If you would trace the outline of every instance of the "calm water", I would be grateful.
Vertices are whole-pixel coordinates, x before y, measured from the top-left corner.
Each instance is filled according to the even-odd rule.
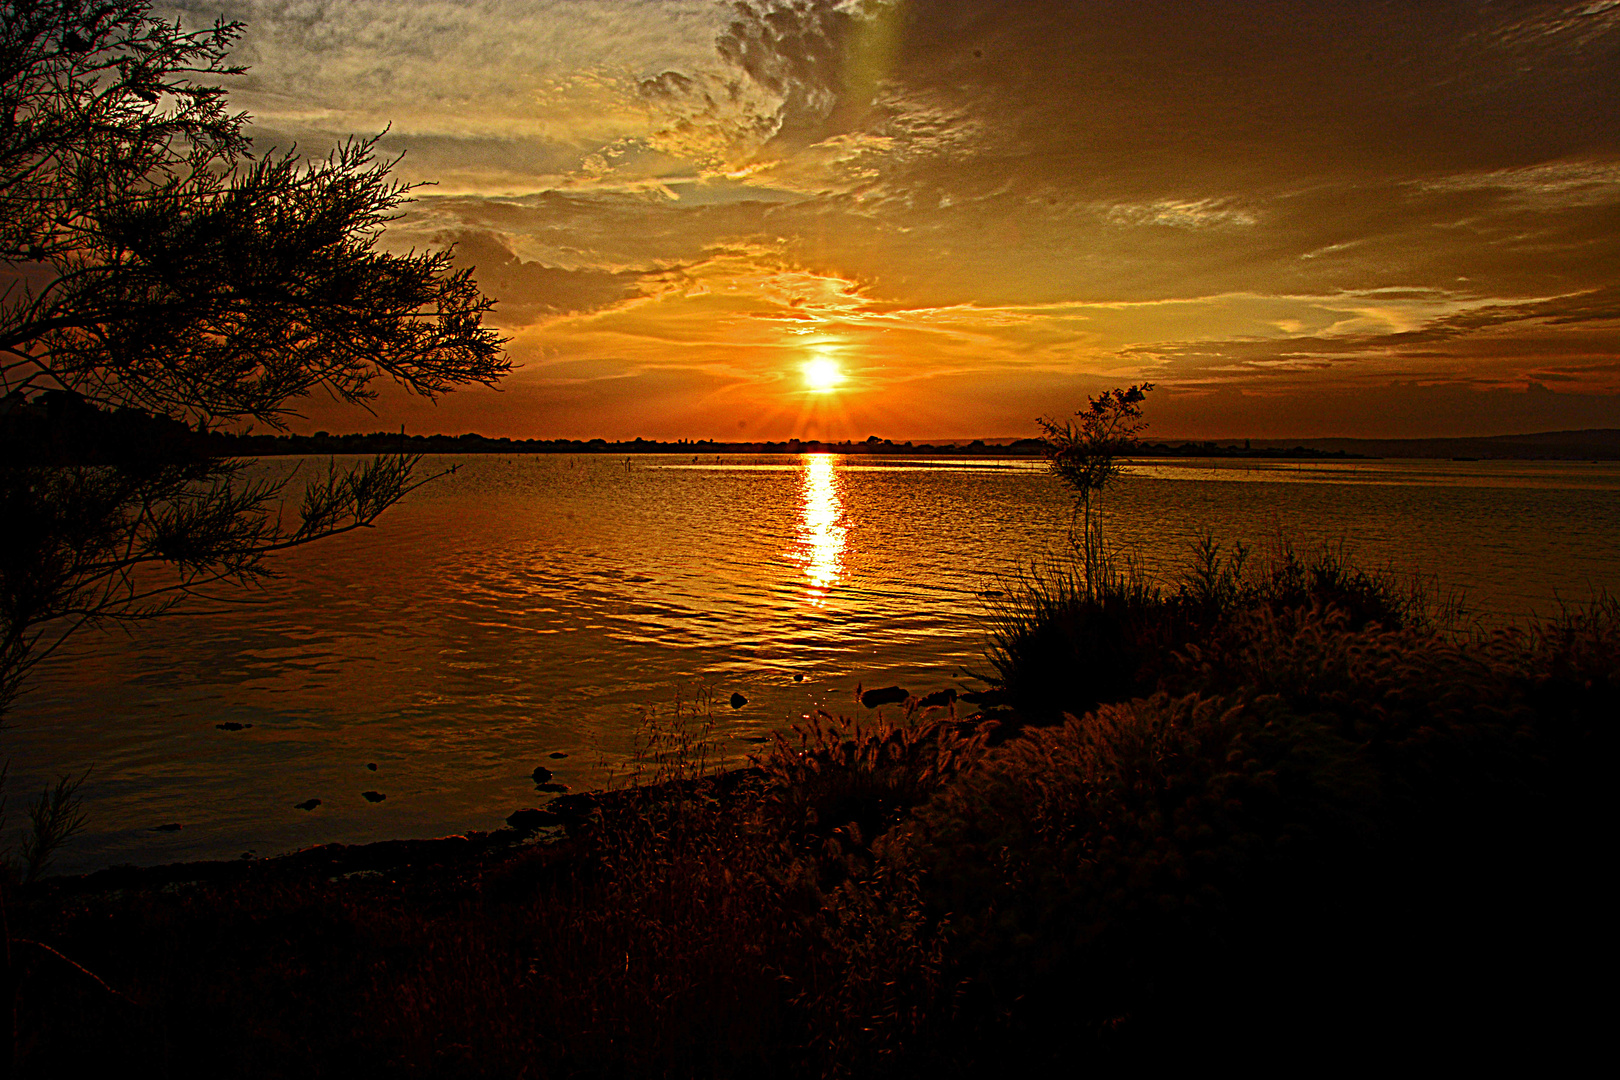
[[[11,760],[13,810],[54,771],[92,769],[85,791],[91,826],[58,861],[60,870],[275,853],[326,841],[354,842],[496,828],[510,810],[539,803],[529,773],[543,763],[576,790],[601,784],[630,751],[639,715],[710,693],[724,752],[740,758],[765,733],[817,708],[853,715],[855,688],[898,684],[915,692],[974,685],[993,593],[1063,544],[1069,504],[1039,463],[963,463],[827,457],[754,458],[482,456],[428,462],[461,470],[419,491],[375,528],[296,552],[280,563],[281,576],[245,602],[145,625],[136,634],[85,634],[46,667],[0,737]],[[1151,572],[1169,577],[1186,565],[1189,544],[1203,531],[1260,544],[1282,533],[1302,548],[1342,540],[1363,564],[1413,566],[1467,592],[1472,608],[1506,619],[1620,588],[1620,467],[1610,464],[1400,462],[1292,464],[1197,462],[1137,466],[1108,498],[1111,534]],[[282,459],[261,466],[278,475],[298,465]],[[313,813],[293,808],[310,797],[324,801]],[[734,691],[749,699],[738,711],[725,703]]]

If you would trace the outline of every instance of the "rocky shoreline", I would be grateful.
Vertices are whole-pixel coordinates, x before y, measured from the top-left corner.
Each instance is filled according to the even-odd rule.
[[[701,794],[727,801],[748,780],[761,774],[757,768],[746,767],[721,772],[698,780],[673,780],[645,786],[558,795],[539,807],[522,808],[509,814],[503,828],[430,838],[385,840],[362,844],[327,843],[263,858],[189,861],[148,866],[120,865],[84,874],[47,877],[29,890],[39,897],[89,897],[121,892],[160,891],[202,884],[217,886],[252,883],[355,879],[384,879],[399,884],[434,880],[453,886],[459,879],[476,878],[516,856],[528,856],[536,846],[558,846],[575,837],[605,810],[625,807],[643,800],[663,801],[677,794]]]

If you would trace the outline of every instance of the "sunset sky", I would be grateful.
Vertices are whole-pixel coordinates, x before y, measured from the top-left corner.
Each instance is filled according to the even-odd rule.
[[[323,153],[344,135],[382,130],[404,180],[433,182],[385,238],[393,249],[451,244],[491,296],[518,369],[498,391],[460,391],[433,405],[385,394],[376,417],[311,400],[299,429],[444,431],[519,437],[956,438],[1034,435],[1036,416],[1066,414],[1102,388],[1151,379],[1150,434],[1166,437],[1412,436],[1490,434],[1620,424],[1620,2],[1037,2],[950,0],[718,4],[705,0],[218,0],[158,9],[196,24],[220,14],[246,22],[232,101],[253,115],[256,144]]]

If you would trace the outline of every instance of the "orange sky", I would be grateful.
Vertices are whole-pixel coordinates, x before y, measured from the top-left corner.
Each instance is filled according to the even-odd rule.
[[[1033,435],[1035,416],[1067,413],[1104,387],[1152,379],[1151,434],[1167,437],[1434,436],[1620,425],[1620,3],[1330,3],[942,0],[714,4],[705,0],[484,0],[476,2],[242,0],[174,8],[188,21],[224,13],[247,22],[233,100],[254,115],[257,142],[319,153],[345,134],[389,129],[402,178],[434,182],[385,238],[397,249],[452,243],[492,297],[518,369],[498,392],[464,391],[431,404],[385,394],[375,418],[311,400],[299,429],[465,431],[518,437],[951,438]],[[844,378],[833,390],[811,391],[801,373],[813,359],[838,365]]]

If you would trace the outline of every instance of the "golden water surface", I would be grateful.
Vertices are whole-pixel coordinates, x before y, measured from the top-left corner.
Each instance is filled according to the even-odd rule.
[[[511,810],[543,801],[528,776],[540,764],[576,789],[602,784],[624,761],[641,714],[711,702],[721,757],[739,761],[768,732],[817,709],[862,716],[855,689],[897,684],[915,693],[976,686],[995,595],[1063,544],[1070,514],[1064,492],[1035,462],[911,461],[827,456],[739,458],[493,456],[427,462],[462,466],[365,530],[292,553],[265,589],[243,602],[140,626],[135,634],[83,634],[44,669],[4,732],[14,791],[35,790],[57,772],[88,769],[89,830],[62,858],[62,869],[274,852],[325,841],[356,841],[495,828]],[[1342,541],[1361,562],[1418,570],[1467,589],[1476,608],[1505,618],[1620,589],[1620,471],[1614,465],[1420,462],[1241,463],[1180,461],[1137,465],[1103,503],[1110,536],[1152,574],[1173,581],[1201,532],[1262,546],[1281,533],[1303,548]],[[282,458],[261,465],[268,476],[299,466]]]

